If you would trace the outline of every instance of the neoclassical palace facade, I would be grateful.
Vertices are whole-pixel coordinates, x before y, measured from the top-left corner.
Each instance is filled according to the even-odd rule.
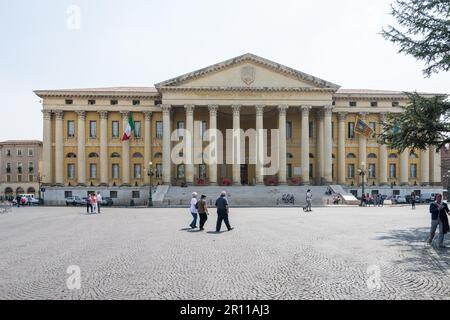
[[[43,180],[45,184],[55,186],[96,186],[113,187],[126,186],[135,187],[149,185],[150,179],[146,173],[151,162],[154,173],[153,184],[204,184],[219,185],[228,183],[249,185],[269,183],[314,185],[335,184],[355,187],[361,182],[358,170],[363,167],[367,172],[365,179],[367,184],[373,186],[391,185],[404,186],[441,185],[440,156],[435,150],[415,151],[407,150],[400,154],[384,145],[377,144],[377,139],[354,133],[355,121],[358,116],[378,134],[385,116],[389,113],[400,113],[407,100],[402,92],[369,90],[346,90],[332,83],[251,54],[246,54],[221,63],[145,88],[128,87],[96,89],[40,90],[35,92],[43,101]],[[249,147],[244,147],[245,155],[239,163],[205,164],[201,146],[207,143],[205,133],[208,129],[217,129],[225,134],[226,129],[268,129],[279,129],[278,148],[279,169],[276,174],[264,176],[261,162],[250,155]],[[201,141],[199,149],[189,142],[182,156],[190,161],[174,164],[170,153],[175,143],[170,136],[173,129],[185,129],[194,133],[193,141]],[[131,140],[122,142],[121,138],[131,112],[135,125],[135,131]],[[231,151],[228,146],[223,145],[224,156]]]

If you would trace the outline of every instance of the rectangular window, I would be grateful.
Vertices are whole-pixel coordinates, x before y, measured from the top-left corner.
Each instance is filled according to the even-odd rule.
[[[310,122],[309,123],[309,138],[313,138],[314,136],[313,132],[314,130],[314,125],[312,121]]]
[[[119,121],[112,121],[112,138],[119,138]]]
[[[134,178],[136,179],[140,179],[142,178],[141,171],[141,164],[134,164]]]
[[[21,149],[17,149],[17,156],[20,157],[23,155],[23,150]]]
[[[17,166],[18,172],[18,173],[22,173],[23,171],[23,166],[22,162],[19,162]]]
[[[286,171],[287,177],[288,179],[292,179],[292,166],[291,164],[287,164]]]
[[[200,136],[202,140],[206,138],[207,122],[206,121],[202,121],[200,124]]]
[[[184,179],[185,177],[185,165],[183,164],[181,164],[177,166],[177,178],[180,179]]]
[[[350,107],[356,107],[357,106],[357,102],[355,101],[350,101],[349,104]]]
[[[369,122],[369,126],[373,131],[373,135],[372,133],[371,138],[375,138],[376,136],[376,122]]]
[[[132,198],[135,199],[139,199],[140,197],[140,191],[132,191]]]
[[[375,179],[376,177],[376,165],[374,164],[369,164],[368,170],[368,174],[370,179]]]
[[[29,175],[29,182],[34,182],[34,176],[33,175]]]
[[[286,138],[288,139],[292,139],[292,123],[291,121],[287,121],[286,124]]]
[[[348,164],[348,168],[347,177],[351,179],[355,178],[355,165],[353,164]]]
[[[68,164],[67,167],[67,176],[69,180],[74,180],[75,178],[75,164]]]
[[[156,170],[155,174],[156,178],[161,178],[162,176],[162,165],[160,164],[156,164]]]
[[[371,107],[378,107],[378,102],[377,101],[373,101],[370,103]]]
[[[66,105],[72,105],[73,104],[73,100],[71,99],[66,99],[65,102]]]
[[[96,179],[97,177],[97,165],[95,164],[90,164],[90,179]]]
[[[11,163],[7,163],[6,167],[6,171],[7,173],[11,173]]]
[[[34,173],[34,162],[32,162],[30,161],[28,165],[29,174],[30,173]]]
[[[33,148],[29,148],[28,151],[28,155],[29,157],[33,157],[34,155],[34,149]]]
[[[135,128],[134,132],[135,138],[140,138],[142,137],[141,126],[141,122],[139,121],[135,121],[134,124],[135,124]]]
[[[95,121],[90,121],[89,127],[90,129],[90,138],[96,138],[97,136],[97,122]]]
[[[390,164],[389,169],[389,174],[390,178],[396,178],[397,174],[396,176],[396,164]]]
[[[17,180],[18,182],[22,182],[22,175],[20,174],[16,177],[18,177]]]
[[[207,166],[204,164],[200,164],[199,167],[199,179],[206,179],[207,177]]]
[[[161,139],[162,139],[163,135],[163,122],[159,121],[157,121],[156,124],[156,138]]]
[[[95,105],[96,104],[96,100],[88,100],[88,104],[91,105]]]
[[[11,175],[7,175],[7,182],[11,182]]]
[[[417,178],[417,164],[410,164],[410,178],[414,178],[413,179]]]
[[[11,156],[11,151],[12,150],[8,149],[6,151],[6,156],[9,157]]]
[[[119,179],[119,164],[112,164],[112,179]]]
[[[398,101],[394,101],[393,103],[392,101],[392,107],[398,107],[399,106],[399,102]]]
[[[185,122],[183,121],[178,121],[177,124],[177,137],[179,138],[184,137]]]
[[[134,106],[140,105],[140,100],[133,100],[132,105],[133,103],[133,107]]]
[[[117,199],[118,195],[117,191],[110,191],[110,198],[113,199]]]
[[[64,193],[64,197],[66,198],[70,198],[74,195],[72,195],[72,191],[65,191]]]
[[[354,129],[355,127],[355,123],[353,122],[349,122],[348,125],[348,138],[350,139],[354,139],[355,137],[355,133]]]
[[[112,105],[118,105],[118,100],[111,100],[110,103]]]
[[[72,138],[75,137],[75,124],[73,120],[69,120],[68,122],[67,120],[67,134],[68,138]]]
[[[313,175],[314,171],[313,172],[314,167],[313,164],[310,163],[309,168],[309,178],[311,178],[311,180],[314,176],[314,173]]]

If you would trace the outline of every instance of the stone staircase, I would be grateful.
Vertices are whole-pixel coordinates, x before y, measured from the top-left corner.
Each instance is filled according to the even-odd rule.
[[[306,190],[311,189],[313,196],[313,206],[321,206],[326,205],[329,201],[329,197],[325,195],[326,191],[330,188],[327,186],[315,186],[311,187],[305,186],[234,186],[230,187],[216,186],[192,186],[184,188],[170,186],[167,191],[161,204],[166,207],[187,207],[190,202],[191,196],[194,191],[200,196],[203,194],[207,196],[208,204],[213,207],[216,199],[220,196],[221,191],[225,190],[228,194],[227,198],[231,206],[236,207],[271,207],[294,206],[304,206],[306,203]],[[286,204],[281,201],[284,194],[293,194],[295,199],[294,204]]]

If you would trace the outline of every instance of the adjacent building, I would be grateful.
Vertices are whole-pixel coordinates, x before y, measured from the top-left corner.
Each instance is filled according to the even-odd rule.
[[[37,198],[39,191],[39,167],[42,156],[42,142],[33,140],[14,140],[12,141],[0,142],[0,197],[4,199],[10,199],[20,194],[31,194]]]
[[[151,184],[170,185],[192,184],[207,185],[239,185],[288,184],[318,185],[339,184],[355,192],[361,183],[360,168],[366,172],[364,184],[370,186],[371,192],[390,192],[395,189],[418,190],[432,186],[441,187],[441,155],[434,150],[398,152],[378,143],[374,135],[369,137],[355,133],[355,121],[360,118],[376,133],[380,132],[382,122],[388,113],[400,113],[408,101],[404,93],[393,91],[343,89],[338,85],[251,54],[247,54],[157,84],[153,87],[128,87],[34,91],[43,101],[43,180],[49,191],[56,192],[55,201],[76,193],[83,196],[89,191],[100,190],[115,199],[135,199],[136,203],[145,201],[150,178],[147,174],[151,162],[154,174]],[[221,154],[223,159],[232,158],[237,161],[215,163],[207,160],[209,155],[203,150],[210,141],[217,139],[212,132],[221,132],[226,138],[226,131],[232,129],[237,135],[229,143],[215,144],[212,154]],[[254,129],[257,133],[258,142],[268,129],[268,145],[247,143],[238,136]],[[279,170],[268,175],[264,174],[266,165],[263,160],[265,154],[276,157]],[[120,140],[131,115],[134,121],[134,135],[130,141]],[[174,129],[182,129],[194,133],[190,139],[181,134],[171,135]],[[183,151],[174,150],[179,140],[183,142]],[[271,150],[271,142],[275,138],[278,149]],[[273,129],[279,129],[279,136],[270,137]],[[174,162],[174,155],[178,156],[183,160]]]

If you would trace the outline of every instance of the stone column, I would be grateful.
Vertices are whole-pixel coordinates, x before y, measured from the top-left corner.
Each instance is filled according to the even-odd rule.
[[[338,115],[339,128],[338,126],[339,133],[338,136],[338,166],[337,170],[338,176],[338,184],[345,185],[346,183],[346,151],[345,147],[346,133],[346,118],[348,113],[344,112],[340,112]]]
[[[151,125],[152,113],[151,111],[147,111],[145,112],[144,113],[145,120],[144,127],[144,164],[145,168],[148,168],[149,164],[150,161],[151,163],[152,155],[152,146]],[[150,178],[147,173],[144,176],[144,184],[146,185],[150,185]]]
[[[240,113],[241,105],[232,105],[233,115],[233,170],[232,168],[233,174],[233,185],[241,185],[241,155],[240,126]]]
[[[128,140],[126,141],[122,141],[122,186],[130,186],[130,141]],[[124,131],[128,123],[129,116],[129,112],[127,111],[121,111],[122,117],[123,127]]]
[[[332,118],[332,114],[333,106],[325,106],[324,111],[324,147],[323,151],[324,159],[324,176],[326,184],[332,184],[333,179],[332,176]]]
[[[42,157],[43,163],[42,182],[47,185],[51,184],[53,180],[52,173],[52,146],[51,123],[51,118],[52,112],[49,110],[42,110],[43,116],[43,152]]]
[[[421,171],[421,185],[424,186],[429,186],[430,184],[430,149],[428,148],[425,150],[421,150],[420,153]]]
[[[76,113],[78,117],[78,131],[77,129],[78,143],[77,160],[78,166],[78,186],[86,186],[86,125],[86,111],[77,111]]]
[[[379,160],[379,184],[380,186],[384,186],[388,185],[388,154],[387,145],[385,144],[380,144],[379,147],[379,151],[380,155]],[[383,124],[386,120],[386,114],[384,113],[382,114],[381,115],[381,121]]]
[[[280,185],[287,185],[287,175],[286,177],[287,169],[287,152],[286,121],[286,113],[289,106],[287,105],[278,105],[279,115],[279,177],[278,181]]]
[[[194,150],[193,146],[194,136],[194,111],[195,105],[185,105],[186,115],[186,129],[184,137],[185,149],[185,165],[186,183],[191,186],[194,182],[194,165],[193,156]]]
[[[410,155],[409,149],[405,149],[400,155],[400,185],[403,186],[409,186],[409,153]]]
[[[108,111],[99,111],[100,121],[100,186],[108,186],[109,182],[109,174],[108,176],[109,169],[108,162],[109,164],[108,157]]]
[[[163,113],[163,164],[162,168],[163,174],[163,182],[166,186],[171,184],[171,105],[161,105]]]
[[[217,124],[217,115],[218,105],[208,105],[209,113],[209,124],[210,128],[209,132],[210,154],[208,155],[209,167],[209,184],[213,186],[218,184],[217,174],[218,166],[217,162],[218,160],[218,147]]]
[[[362,134],[358,134],[359,142],[359,164],[361,168],[364,161],[365,165],[365,170],[369,169],[368,168],[367,161],[367,137]],[[360,113],[360,116],[363,121],[365,121],[366,115],[366,113]],[[368,172],[365,172],[367,173],[364,177],[364,182],[367,183]]]
[[[257,137],[256,142],[257,140],[256,157],[256,185],[264,185],[264,158],[265,154],[264,143],[264,136],[263,117],[265,105],[258,105],[255,106],[256,112],[256,131]]]
[[[64,186],[64,153],[63,138],[64,134],[63,131],[63,127],[64,111],[56,111],[55,114],[56,119],[55,130],[55,145],[56,143],[55,152],[55,179],[56,185],[60,186]]]
[[[309,143],[309,113],[312,108],[311,106],[302,106],[301,109],[302,118],[301,149],[302,147],[301,156],[302,180],[302,185],[310,185],[309,172],[309,156],[310,152]]]
[[[430,169],[430,184],[433,186],[438,186],[442,185],[441,180],[441,159],[440,152],[436,152],[436,147],[432,146],[433,147],[430,147],[429,155],[430,159],[429,163]]]
[[[317,166],[316,170],[317,174],[317,183],[321,185],[324,179],[324,163],[325,159],[324,154],[324,111],[320,110],[317,113],[318,118],[317,121],[317,153],[316,151],[317,159]]]

